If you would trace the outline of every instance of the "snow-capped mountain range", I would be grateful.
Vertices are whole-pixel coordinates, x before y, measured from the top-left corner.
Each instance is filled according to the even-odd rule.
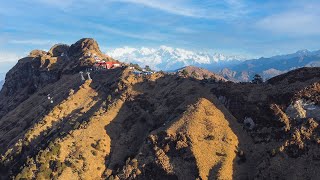
[[[144,47],[140,48],[125,47],[121,48],[117,48],[107,52],[107,56],[108,55],[114,58],[125,62],[136,63],[142,66],[148,65],[152,68],[158,70],[172,70],[191,65],[198,66],[211,64],[216,64],[233,61],[241,61],[246,59],[240,56],[231,56],[218,53],[214,53],[198,52],[187,50],[179,48],[175,48],[166,46],[161,46],[158,48],[148,48]]]
[[[316,51],[300,50],[294,53],[282,55],[278,55],[267,58],[262,57],[258,59],[247,59],[241,56],[230,56],[217,53],[211,53],[197,52],[178,48],[174,48],[166,46],[161,46],[158,48],[140,48],[140,49],[128,47],[118,48],[106,53],[110,56],[124,62],[136,63],[143,67],[147,65],[156,70],[162,70],[166,71],[175,70],[187,66],[194,66],[201,67],[220,74],[229,80],[238,81],[248,81],[252,78],[254,74],[261,74],[266,79],[267,79],[294,69],[302,67],[320,67],[320,50]]]

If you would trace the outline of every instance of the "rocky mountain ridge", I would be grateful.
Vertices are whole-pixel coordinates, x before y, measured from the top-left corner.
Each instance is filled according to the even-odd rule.
[[[189,77],[200,80],[210,80],[208,79],[215,81],[221,81],[225,82],[228,80],[223,77],[206,69],[198,67],[192,66],[187,66],[185,67],[184,67],[174,71],[174,72],[186,77]]]
[[[62,75],[78,72],[82,69],[85,69],[92,66],[95,61],[93,57],[87,55],[90,53],[94,54],[102,59],[107,59],[111,61],[115,61],[113,59],[103,54],[100,50],[96,41],[92,39],[85,38],[78,41],[74,44],[70,46],[63,44],[59,44],[55,45],[47,52],[40,50],[34,50],[30,52],[29,56],[21,59],[18,62],[6,75],[6,80],[0,93],[3,99],[0,103],[0,118],[6,113],[26,99],[35,92],[48,84],[58,81]]]
[[[220,71],[221,75],[230,80],[244,81],[246,82],[250,80],[255,74],[260,74],[264,79],[268,79],[295,69],[305,67],[320,67],[320,51],[315,51],[311,52],[306,50],[302,50],[292,54],[276,56],[268,58],[262,58],[250,60],[245,61],[235,65],[231,65],[228,67],[226,67]]]
[[[0,179],[27,179],[293,179],[315,179],[319,177],[320,143],[319,125],[320,117],[320,68],[301,68],[270,79],[266,82],[259,84],[201,80],[193,77],[172,75],[160,72],[145,76],[135,75],[129,67],[91,72],[91,79],[85,76],[84,82],[78,72],[91,65],[91,61],[87,54],[88,50],[98,52],[99,48],[93,39],[82,39],[69,47],[63,46],[56,51],[35,51],[26,59],[21,59],[15,67],[8,73],[4,87],[0,93]],[[66,51],[70,59],[55,61],[54,55]],[[19,81],[18,85],[12,84]]]

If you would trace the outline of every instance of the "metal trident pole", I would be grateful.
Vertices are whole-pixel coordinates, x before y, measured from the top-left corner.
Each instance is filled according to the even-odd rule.
[[[90,72],[86,72],[87,76],[88,74],[88,79],[91,80],[92,80],[90,76]]]
[[[85,79],[83,75],[83,72],[81,71],[79,72],[81,76],[81,80],[84,81],[85,81]]]

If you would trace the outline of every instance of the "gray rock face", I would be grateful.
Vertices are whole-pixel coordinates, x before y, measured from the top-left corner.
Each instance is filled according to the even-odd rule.
[[[1,90],[4,83],[4,80],[1,80],[0,83],[0,90]]]
[[[255,124],[252,118],[250,117],[246,117],[244,120],[244,124],[251,130],[255,127]]]
[[[61,72],[57,69],[50,70],[48,67],[51,63],[49,59],[44,60],[39,56],[34,57],[30,56],[20,59],[18,62],[6,75],[6,80],[4,83],[0,93],[0,97],[2,100],[0,106],[0,118],[8,112],[26,99],[32,94],[36,92],[38,88],[50,83],[56,82],[60,78]],[[51,60],[54,62],[56,60]]]
[[[295,119],[309,118],[313,118],[319,121],[320,119],[320,106],[316,105],[312,102],[309,102],[303,99],[299,99],[293,103],[286,109],[286,113],[290,118]]]

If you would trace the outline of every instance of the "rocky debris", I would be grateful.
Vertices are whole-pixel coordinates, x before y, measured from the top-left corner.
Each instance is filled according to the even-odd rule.
[[[307,101],[303,99],[299,99],[294,102],[286,109],[286,113],[290,118],[299,120],[303,118],[314,118],[318,120],[320,120],[320,106],[314,104],[316,103],[312,102],[307,102]]]
[[[320,139],[319,133],[317,133],[319,125],[314,119],[310,118],[303,122],[300,126],[295,128],[291,135],[291,138],[284,143],[284,147],[283,148],[287,153],[290,157],[297,158],[308,151],[311,147],[311,149],[320,145],[319,137]]]
[[[246,117],[243,122],[244,122],[244,124],[248,129],[252,130],[255,126],[255,124],[252,118],[250,117]]]
[[[320,82],[316,82],[302,89],[301,91],[297,92],[294,98],[295,99],[305,99],[307,101],[314,102],[316,106],[320,104]]]
[[[306,118],[306,110],[304,109],[302,104],[302,100],[297,100],[299,101],[296,101],[292,104],[286,109],[286,115],[287,113],[289,117],[293,119],[297,119]]]
[[[229,103],[226,97],[224,96],[220,96],[219,95],[218,100],[227,107],[229,106]]]

